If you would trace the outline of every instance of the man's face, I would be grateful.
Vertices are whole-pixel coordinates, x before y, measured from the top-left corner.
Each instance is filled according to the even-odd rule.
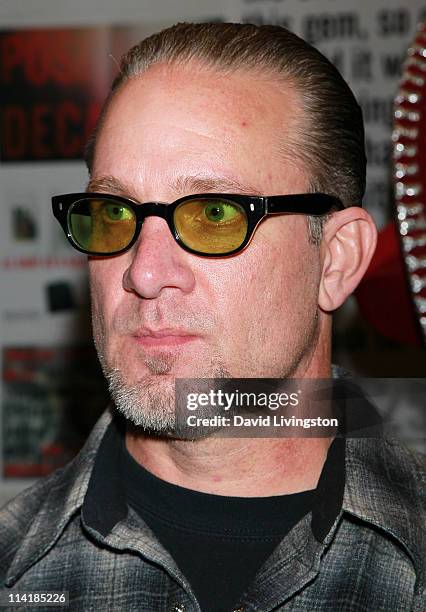
[[[135,423],[166,432],[173,422],[175,377],[269,377],[302,376],[309,370],[317,335],[317,301],[321,267],[318,248],[309,243],[305,216],[283,215],[263,220],[248,247],[240,254],[226,258],[205,258],[185,252],[174,240],[164,219],[147,217],[137,243],[125,254],[109,258],[90,258],[94,337],[103,367],[110,381],[117,406]],[[123,85],[113,98],[98,138],[90,191],[114,192],[111,177],[125,188],[125,195],[140,202],[154,201],[171,202],[182,196],[204,192],[242,193],[269,195],[308,192],[308,174],[296,157],[283,155],[283,146],[295,139],[295,123],[301,120],[299,96],[294,89],[263,80],[252,72],[225,74],[195,63],[183,67],[158,65]]]

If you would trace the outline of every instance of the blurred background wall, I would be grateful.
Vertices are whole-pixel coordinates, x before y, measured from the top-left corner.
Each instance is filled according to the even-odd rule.
[[[426,13],[426,3],[419,0],[201,0],[173,2],[164,0],[36,0],[3,0],[0,5],[0,205],[3,216],[0,225],[0,463],[0,503],[37,477],[47,473],[70,458],[76,452],[108,399],[90,339],[89,304],[85,257],[71,249],[51,213],[50,199],[53,194],[83,191],[88,177],[80,154],[91,131],[122,52],[146,35],[179,21],[237,21],[285,25],[316,46],[338,66],[356,94],[364,112],[368,161],[368,185],[364,203],[382,229],[395,218],[393,147],[394,99],[398,89],[404,60],[418,24]],[[373,377],[425,377],[425,353],[410,314],[398,315],[378,331],[374,319],[384,320],[386,304],[392,305],[392,280],[385,282],[391,289],[385,304],[374,301],[374,276],[360,300],[369,305],[367,318],[354,296],[336,316],[334,335],[334,361],[350,369],[355,375]]]

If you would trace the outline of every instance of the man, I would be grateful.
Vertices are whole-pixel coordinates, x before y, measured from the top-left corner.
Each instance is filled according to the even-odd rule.
[[[66,468],[39,482],[5,507],[1,515],[1,592],[68,592],[71,610],[221,611],[226,610],[421,610],[424,602],[424,537],[420,490],[421,462],[401,446],[381,439],[222,437],[219,431],[195,440],[175,434],[175,378],[331,378],[331,316],[361,280],[375,248],[376,230],[371,217],[360,205],[365,183],[365,160],[361,111],[343,79],[322,55],[284,28],[235,24],[180,24],[142,41],[123,58],[122,68],[107,101],[88,155],[90,178],[87,193],[55,197],[54,210],[74,247],[89,254],[94,339],[114,402],[95,427],[82,452]]]

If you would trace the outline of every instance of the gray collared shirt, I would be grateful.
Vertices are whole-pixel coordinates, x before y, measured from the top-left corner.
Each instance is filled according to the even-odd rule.
[[[320,478],[318,504],[285,537],[259,571],[236,608],[245,611],[268,612],[273,610],[314,611],[424,612],[426,608],[424,487],[426,478],[424,460],[396,442],[382,438],[346,439],[343,445],[345,474],[342,484],[342,497],[337,504],[339,486],[333,478]],[[79,455],[66,467],[39,481],[10,502],[0,513],[0,592],[25,591],[69,591],[70,610],[78,612],[98,611],[201,612],[188,582],[172,558],[141,518],[125,504],[117,474],[102,475],[102,464],[98,460],[109,436],[114,436],[111,412],[107,410],[99,420]],[[114,449],[109,454],[109,460],[114,462]]]

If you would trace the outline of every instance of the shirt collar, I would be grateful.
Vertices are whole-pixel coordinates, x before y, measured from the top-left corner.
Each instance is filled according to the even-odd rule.
[[[120,479],[119,467],[120,436],[124,436],[125,428],[124,423],[120,417],[115,416],[109,426],[101,443],[83,505],[83,514],[85,524],[99,532],[104,537],[109,533],[118,521],[124,519],[127,514],[127,507],[124,489]],[[317,540],[322,541],[332,526],[342,506],[343,493],[345,480],[345,444],[343,438],[338,438],[332,443],[318,483],[312,514],[312,530]]]

